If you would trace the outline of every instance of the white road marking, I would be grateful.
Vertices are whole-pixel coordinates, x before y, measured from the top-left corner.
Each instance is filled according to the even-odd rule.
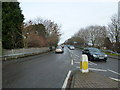
[[[73,58],[71,61],[71,65],[73,65]]]
[[[80,56],[76,55],[74,55],[78,57]]]
[[[90,61],[88,62],[91,63],[97,66],[97,64]]]
[[[120,81],[120,79],[115,79],[117,78],[108,77],[111,79],[116,81]]]
[[[75,68],[79,68],[81,67],[77,67]]]
[[[73,62],[76,63],[81,63],[79,62]]]
[[[112,70],[108,69],[107,70],[114,73],[118,75],[120,75],[120,74]]]
[[[75,58],[74,61],[77,61]]]
[[[68,73],[66,78],[63,84],[62,89],[63,90],[65,90],[68,82],[69,76],[70,78],[71,71],[71,69]]]
[[[91,63],[87,64],[90,65],[94,65]]]
[[[100,71],[105,71],[106,73],[107,70],[100,69],[90,68],[89,69],[89,70],[93,70]]]

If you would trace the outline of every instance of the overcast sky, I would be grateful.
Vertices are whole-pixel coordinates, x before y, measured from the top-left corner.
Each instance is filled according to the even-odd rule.
[[[107,25],[110,21],[111,16],[118,12],[118,0],[27,0],[25,1],[21,0],[17,0],[20,2],[20,6],[25,17],[25,21],[32,19],[35,19],[36,17],[40,17],[44,19],[49,19],[53,21],[62,26],[61,29],[61,33],[63,34],[61,38],[60,43],[64,42],[66,40],[76,33],[80,28],[83,28],[89,25]]]

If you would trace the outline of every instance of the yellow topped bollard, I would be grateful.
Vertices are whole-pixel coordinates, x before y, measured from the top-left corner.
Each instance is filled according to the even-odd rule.
[[[80,70],[83,72],[81,73],[85,73],[89,72],[88,67],[88,56],[84,54],[82,56],[82,60],[80,62]]]

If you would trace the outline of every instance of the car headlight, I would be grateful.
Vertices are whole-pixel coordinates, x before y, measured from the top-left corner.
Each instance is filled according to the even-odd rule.
[[[105,55],[106,58],[108,55]]]
[[[97,55],[93,55],[93,57],[97,57]]]

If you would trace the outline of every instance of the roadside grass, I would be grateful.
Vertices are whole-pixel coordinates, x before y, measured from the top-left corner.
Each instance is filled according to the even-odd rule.
[[[107,52],[104,52],[108,55],[115,56],[120,56],[120,55]]]
[[[103,51],[105,53],[108,55],[115,56],[120,56],[119,54],[111,53]],[[82,47],[77,47],[77,48],[81,49],[85,49]]]

